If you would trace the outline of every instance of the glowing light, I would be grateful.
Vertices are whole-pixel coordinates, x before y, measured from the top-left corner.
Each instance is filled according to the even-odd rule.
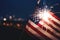
[[[47,11],[43,11],[45,12],[41,15],[44,17],[41,18],[46,19],[50,16],[48,12]]]
[[[20,21],[24,19],[18,18],[18,21]]]
[[[6,24],[4,21],[3,25],[5,26]]]
[[[45,11],[40,12],[38,15],[40,19],[46,19],[50,16],[48,12],[49,11],[43,10]]]
[[[37,3],[38,4],[39,4],[41,0],[38,0]]]
[[[5,21],[8,19],[4,18],[2,19]]]
[[[52,5],[50,8],[54,8]]]
[[[22,25],[19,24],[16,24],[18,28]]]
[[[7,25],[8,26],[9,26],[8,22]]]
[[[9,19],[12,19],[12,16],[9,16]]]

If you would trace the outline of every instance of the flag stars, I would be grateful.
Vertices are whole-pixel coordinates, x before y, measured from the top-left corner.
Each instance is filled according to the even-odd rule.
[[[37,21],[38,23],[40,19],[36,16],[36,17],[33,18],[33,19],[36,24]]]

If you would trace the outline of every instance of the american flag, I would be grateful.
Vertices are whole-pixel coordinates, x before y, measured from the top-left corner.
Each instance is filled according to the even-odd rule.
[[[37,11],[35,11],[35,13],[30,17],[30,19],[28,20],[28,23],[27,23],[26,28],[25,28],[27,33],[30,35],[31,34],[33,36],[34,35],[34,37],[36,37],[39,38],[40,40],[59,40],[60,39],[60,18],[57,16],[54,13],[48,10],[47,12],[49,13],[45,13],[44,14],[42,13],[42,15],[41,16],[37,16],[39,12],[42,12],[38,9]],[[41,17],[43,15],[43,17]],[[41,14],[41,13],[40,14]],[[40,17],[41,17],[41,18]]]

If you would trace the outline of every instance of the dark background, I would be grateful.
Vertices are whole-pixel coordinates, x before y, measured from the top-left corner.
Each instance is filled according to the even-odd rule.
[[[36,0],[0,0],[0,16],[1,16],[14,15],[18,17],[20,17],[24,18],[28,17],[28,14],[29,16],[32,12],[34,8],[35,3],[36,5]]]
[[[34,9],[36,5],[36,1],[38,0],[0,0],[0,16],[1,16],[14,15],[18,17],[25,18],[26,18],[33,13]],[[54,10],[59,11],[60,11],[60,0],[45,0],[47,5],[49,6],[47,7],[53,6],[54,8]],[[45,1],[43,0],[41,0],[41,4],[40,5]]]

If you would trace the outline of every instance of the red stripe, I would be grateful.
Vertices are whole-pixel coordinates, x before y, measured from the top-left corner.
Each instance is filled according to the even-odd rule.
[[[30,24],[28,23],[29,28],[30,27],[39,34],[44,38],[47,39],[52,40],[46,36],[34,27]]]
[[[55,35],[53,32],[50,31],[50,30],[45,28],[45,27],[43,27],[43,30],[45,30],[45,31],[47,30],[47,32],[54,36],[54,37],[59,38],[57,35]],[[47,22],[43,20],[44,23],[46,23],[50,27],[50,25]],[[41,24],[39,23],[40,25],[39,26],[40,26]],[[54,29],[52,28],[52,29]],[[42,25],[43,26],[43,25]]]
[[[52,40],[46,36],[34,27],[29,23],[27,25],[32,29],[42,36],[43,38],[47,38],[45,39],[48,40],[46,39],[50,40],[48,39]],[[44,26],[38,23],[37,25],[41,28],[43,28],[43,30],[47,30],[47,32],[58,38],[60,38],[52,32],[50,30],[45,28],[46,27],[42,27]],[[58,20],[60,21],[60,18],[55,15],[53,14],[55,13],[49,12],[51,15],[52,16]],[[58,29],[55,28],[50,24],[45,21],[44,21],[46,24],[56,31]],[[59,23],[58,25],[55,21],[51,21],[51,20],[49,21],[55,24],[60,27]],[[26,30],[29,35],[31,35],[29,34],[34,35],[26,29]]]
[[[47,28],[47,32],[54,36],[55,37],[59,39],[60,37],[59,37],[48,29]]]
[[[57,23],[53,20],[49,19],[50,21],[59,27],[60,27],[60,24]]]
[[[50,24],[44,20],[41,20],[45,23],[57,32],[60,32],[60,31],[55,28]],[[50,20],[50,22],[51,22],[51,21]],[[42,24],[42,26],[43,26],[43,25]]]
[[[55,28],[51,25],[48,25],[57,32],[60,33],[60,31]]]
[[[51,21],[49,22],[51,22],[56,25],[56,26],[60,28],[60,25],[53,20],[48,19]],[[58,30],[51,25],[50,26],[54,29],[56,29],[54,30],[60,33],[60,30]]]
[[[38,23],[37,25],[41,28],[43,28],[43,26],[42,25]]]
[[[58,20],[60,21],[60,18],[53,13],[54,12],[49,12],[49,14],[50,14]]]
[[[25,30],[30,37],[34,38],[34,40],[37,40],[35,39],[39,40],[39,38],[34,35],[25,28]]]
[[[42,25],[38,23],[37,25],[41,28],[46,31],[46,28]]]

